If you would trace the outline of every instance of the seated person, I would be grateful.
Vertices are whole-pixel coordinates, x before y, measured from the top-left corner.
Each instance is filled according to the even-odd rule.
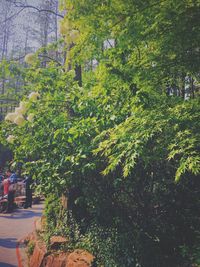
[[[17,181],[17,176],[15,172],[10,172],[10,176],[9,179],[11,183],[16,183]]]

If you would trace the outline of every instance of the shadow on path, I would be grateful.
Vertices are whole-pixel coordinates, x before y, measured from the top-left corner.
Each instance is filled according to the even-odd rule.
[[[34,210],[37,210],[42,211],[44,209],[40,207],[33,207]]]
[[[42,215],[42,208],[40,213],[40,210],[35,211],[29,210],[18,210],[12,213],[8,214],[0,214],[0,218],[15,219],[25,219],[33,217],[38,217]]]
[[[14,265],[5,263],[1,262],[0,261],[0,266],[3,267],[17,267]]]
[[[15,238],[6,238],[4,239],[0,238],[0,247],[2,247],[14,249],[16,248],[16,243],[17,239]],[[2,267],[1,263],[0,266]]]

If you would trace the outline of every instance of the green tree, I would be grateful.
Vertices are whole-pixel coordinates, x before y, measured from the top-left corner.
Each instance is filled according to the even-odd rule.
[[[83,247],[95,254],[97,266],[115,267],[119,266],[166,267],[191,266],[199,261],[199,180],[200,166],[199,145],[200,137],[199,130],[200,114],[198,92],[193,92],[195,97],[184,101],[187,76],[198,82],[199,64],[199,34],[198,30],[199,2],[195,1],[139,1],[74,1],[61,1],[62,9],[67,9],[67,13],[61,25],[61,31],[65,40],[67,54],[65,67],[60,66],[55,62],[49,62],[46,69],[41,68],[40,62],[35,62],[26,73],[26,92],[34,91],[29,99],[25,95],[26,110],[18,126],[15,121],[1,123],[1,142],[6,145],[9,140],[16,161],[25,162],[24,167],[39,183],[38,187],[46,196],[51,195],[47,208],[48,235],[61,233],[71,237],[72,247]],[[68,212],[53,203],[52,198],[57,201],[62,194],[68,196]],[[82,66],[82,86],[74,81],[75,69],[78,65]],[[168,86],[173,95],[165,94]],[[98,62],[97,66],[93,66],[94,59]],[[52,216],[54,210],[58,216]]]

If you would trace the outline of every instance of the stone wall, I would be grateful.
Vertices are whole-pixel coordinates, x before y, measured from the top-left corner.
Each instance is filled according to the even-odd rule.
[[[42,222],[38,222],[35,224],[36,228],[35,231],[31,234],[23,241],[26,245],[26,251],[29,251],[29,261],[28,266],[33,267],[91,267],[94,259],[93,255],[86,251],[81,249],[77,249],[72,252],[63,252],[59,249],[69,241],[67,239],[60,236],[55,236],[51,237],[50,242],[49,250],[47,250],[47,247],[38,234],[41,230]],[[32,250],[30,254],[30,247],[32,247]]]

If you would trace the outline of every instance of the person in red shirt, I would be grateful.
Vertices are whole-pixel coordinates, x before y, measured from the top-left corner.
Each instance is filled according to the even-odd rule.
[[[10,178],[11,174],[12,174],[10,170],[9,169],[6,173],[6,180],[5,178],[3,182],[4,186],[4,196],[5,194],[9,195],[7,197],[8,202],[7,200],[7,207],[5,211],[5,213],[9,213],[13,211],[14,207],[14,197],[15,191],[13,185],[10,180]]]
[[[7,177],[7,178],[3,180],[3,186],[4,188],[3,193],[4,197],[6,194],[7,196],[9,192],[9,188],[10,182],[9,181],[9,177]]]

